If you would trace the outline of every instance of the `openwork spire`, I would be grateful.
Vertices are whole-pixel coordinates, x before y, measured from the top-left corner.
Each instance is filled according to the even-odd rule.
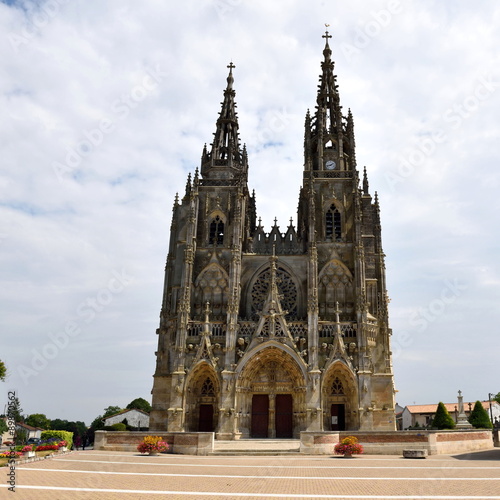
[[[234,79],[232,71],[235,67],[232,61],[228,66],[229,70],[229,74],[227,78],[227,86],[224,92],[224,98],[221,111],[218,119],[216,123],[216,130],[214,140],[212,144],[211,155],[212,159],[217,160],[233,160],[240,161],[241,157],[239,142],[237,112],[236,114],[235,93],[233,87]]]
[[[334,134],[341,125],[342,118],[341,113],[340,100],[338,92],[338,86],[336,83],[336,77],[333,72],[334,68],[334,63],[331,58],[332,51],[329,45],[328,41],[331,36],[327,30],[323,37],[326,41],[324,51],[323,49],[324,60],[321,64],[322,70],[318,92],[317,99],[316,124],[317,128],[322,130],[326,134]]]
[[[234,64],[231,62],[228,66],[229,72],[221,110],[216,123],[216,129],[213,142],[208,151],[205,147],[202,154],[201,167],[201,172],[202,178],[220,179],[224,179],[230,183],[235,178],[244,183],[246,181],[248,164],[246,150],[240,147],[238,118],[237,117],[235,98],[235,92],[233,88],[234,80],[233,74]]]
[[[325,41],[317,94],[315,111],[313,115],[307,114],[305,122],[304,149],[304,170],[310,172],[309,178],[314,170],[319,172],[313,175],[318,178],[329,179],[339,175],[337,171],[355,171],[354,132],[354,125],[352,115],[349,110],[348,116],[342,116],[342,111],[332,56],[332,51],[329,44],[330,35],[327,30],[323,36]]]

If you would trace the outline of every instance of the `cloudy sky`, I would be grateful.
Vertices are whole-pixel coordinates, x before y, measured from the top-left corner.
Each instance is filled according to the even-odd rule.
[[[8,365],[9,377],[1,386],[3,407],[9,390],[16,390],[25,413],[44,413],[49,417],[90,422],[109,405],[124,406],[137,397],[150,398],[171,211],[176,191],[183,193],[187,176],[198,166],[204,142],[211,143],[229,64],[233,60],[241,139],[247,144],[250,164],[249,187],[256,190],[258,213],[268,231],[275,216],[283,229],[296,212],[303,162],[303,126],[306,109],[314,108],[326,23],[330,24],[332,48],[342,105],[354,114],[358,165],[367,167],[371,192],[379,191],[387,267],[397,400],[400,404],[454,402],[460,388],[466,401],[487,398],[488,393],[500,391],[497,360],[499,355],[499,213],[500,5],[493,1],[436,1],[216,0],[175,2],[168,0],[50,0],[37,2],[4,0],[0,5],[0,149],[0,358]]]

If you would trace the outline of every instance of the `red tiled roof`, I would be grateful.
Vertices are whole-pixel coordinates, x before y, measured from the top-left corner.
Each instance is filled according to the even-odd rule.
[[[412,414],[419,413],[435,413],[437,409],[438,404],[429,404],[425,405],[407,405],[406,407]],[[446,403],[444,404],[446,408],[449,413],[454,412],[458,409],[458,402],[456,403]],[[469,403],[472,410],[476,402],[464,402],[464,410],[469,412]],[[489,401],[482,401],[481,403],[484,409],[489,410]],[[491,402],[494,404],[496,402]]]
[[[24,423],[16,423],[16,426],[19,426],[31,431],[39,431],[37,430],[43,431],[44,429],[36,427],[31,426]]]

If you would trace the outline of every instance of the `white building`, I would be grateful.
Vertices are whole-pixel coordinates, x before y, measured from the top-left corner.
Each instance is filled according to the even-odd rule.
[[[149,414],[141,410],[135,409],[127,409],[119,412],[113,415],[107,417],[103,419],[105,426],[110,426],[117,423],[122,423],[126,419],[128,425],[131,426],[142,429],[149,428]]]

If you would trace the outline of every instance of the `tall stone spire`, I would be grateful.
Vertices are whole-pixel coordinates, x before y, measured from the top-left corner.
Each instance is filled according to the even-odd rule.
[[[227,85],[224,91],[224,98],[219,116],[216,123],[216,129],[213,142],[209,151],[204,148],[202,156],[202,166],[201,171],[202,177],[221,178],[228,178],[227,174],[222,174],[222,171],[227,172],[228,168],[233,173],[228,177],[234,177],[237,173],[246,172],[247,164],[247,160],[240,146],[239,135],[238,128],[239,130],[235,99],[235,92],[233,88],[234,79],[232,71],[235,67],[231,61],[228,66],[229,70],[229,74],[227,78]]]
[[[331,179],[340,175],[332,171],[355,171],[354,132],[354,125],[352,115],[349,110],[348,116],[343,116],[336,76],[334,72],[334,62],[332,58],[332,51],[329,44],[330,35],[327,30],[324,35],[325,43],[316,100],[316,108],[313,115],[306,114],[304,144],[304,171],[317,171],[315,178]]]
[[[341,113],[340,98],[338,92],[338,86],[336,82],[336,77],[333,72],[334,68],[334,63],[331,58],[332,51],[329,45],[328,41],[331,36],[327,30],[323,37],[326,41],[324,51],[323,49],[324,60],[321,64],[322,71],[317,97],[316,125],[318,129],[322,130],[324,134],[332,134],[336,133],[341,124],[342,117]]]

